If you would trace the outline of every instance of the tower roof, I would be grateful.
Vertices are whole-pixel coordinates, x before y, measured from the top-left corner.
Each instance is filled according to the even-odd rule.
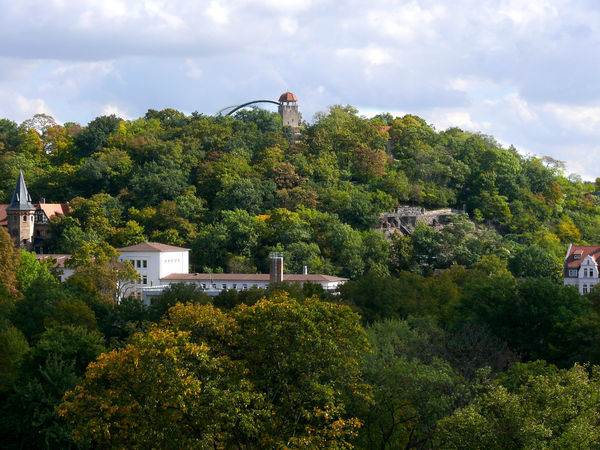
[[[279,98],[279,102],[297,102],[297,97],[292,93],[288,91],[288,92],[283,93]]]
[[[28,211],[37,209],[33,205],[26,186],[22,172],[20,171],[16,186],[12,196],[10,205],[5,209],[10,210]]]

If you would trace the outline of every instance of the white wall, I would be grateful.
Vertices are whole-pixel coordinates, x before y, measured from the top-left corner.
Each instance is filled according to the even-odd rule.
[[[134,252],[122,251],[119,260],[124,261],[130,261],[136,270],[140,274],[141,282],[131,288],[131,292],[135,295],[141,292],[141,288],[161,285],[160,279],[172,273],[189,273],[189,251],[156,251]],[[144,276],[146,281],[144,284]]]
[[[569,277],[569,269],[567,269],[566,276],[564,279],[564,285],[576,286],[580,294],[584,294],[588,292],[600,281],[598,277],[598,269],[594,260],[588,255],[582,262],[578,271],[577,277]]]

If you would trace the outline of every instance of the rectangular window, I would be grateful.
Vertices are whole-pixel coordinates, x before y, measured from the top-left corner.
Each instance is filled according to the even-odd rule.
[[[222,289],[225,289],[223,290],[227,289],[227,285],[226,284],[222,284]]]
[[[217,285],[216,284],[212,284],[212,288],[215,289],[217,288]]]
[[[569,277],[577,277],[578,273],[577,275],[577,269],[569,269],[569,272],[568,273]]]
[[[147,260],[143,260],[142,262],[142,266],[143,268],[147,268]]]
[[[588,291],[587,285],[584,284],[583,287],[583,293],[587,293]]]
[[[584,268],[583,271],[583,276],[586,277],[588,276],[588,273],[587,268]]]
[[[137,268],[141,268],[141,260],[136,260],[136,266]]]
[[[206,283],[202,283],[202,285],[201,283],[202,289],[206,289]]]
[[[142,284],[146,285],[147,283],[147,277],[145,274],[142,278]]]
[[[243,290],[246,290],[247,289],[247,285],[245,284],[243,284]]]
[[[232,284],[232,288],[235,289],[237,288],[237,284],[233,283],[235,284]]]

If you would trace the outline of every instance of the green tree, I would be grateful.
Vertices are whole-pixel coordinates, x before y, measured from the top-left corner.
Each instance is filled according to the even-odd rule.
[[[241,305],[233,309],[229,315],[219,314],[210,306],[177,306],[170,311],[170,324],[176,329],[190,330],[195,339],[204,340],[214,349],[220,349],[236,361],[242,361],[255,388],[269,402],[272,412],[269,420],[265,422],[265,445],[310,446],[343,446],[359,424],[345,409],[348,402],[362,398],[365,394],[357,366],[357,355],[366,350],[367,346],[364,331],[358,322],[358,317],[345,307],[312,299],[299,303],[280,293],[274,293],[269,299],[260,301],[251,306]]]
[[[435,327],[411,327],[408,322],[387,320],[374,325],[367,330],[373,353],[363,355],[362,368],[365,380],[373,386],[374,401],[362,411],[364,425],[360,432],[359,439],[360,448],[425,448],[430,447],[437,420],[452,412],[462,397],[466,397],[459,373],[441,358],[440,351],[427,352],[441,344],[443,332]]]
[[[585,367],[577,366],[552,374],[531,376],[515,389],[511,390],[497,383],[492,383],[473,403],[454,412],[451,416],[444,418],[439,422],[437,432],[437,442],[440,447],[447,448],[523,449],[544,448],[596,448],[600,441],[598,401],[600,393],[597,369],[593,368],[591,377]]]
[[[121,119],[114,115],[102,116],[96,118],[87,125],[75,139],[75,143],[77,147],[78,154],[82,157],[86,157],[94,153],[99,151],[107,144],[109,139],[118,129]]]
[[[22,360],[29,350],[29,345],[22,332],[13,326],[9,326],[0,330],[0,345],[3,350],[0,356],[0,394],[10,388],[17,379],[20,374],[20,369]]]
[[[509,266],[515,277],[548,277],[557,280],[561,276],[562,270],[562,264],[549,252],[534,244],[520,249],[512,256],[509,262]]]
[[[24,293],[28,291],[34,281],[38,280],[43,283],[52,283],[56,280],[50,271],[48,262],[40,262],[34,254],[23,249],[21,249],[20,254],[18,270],[16,274],[20,290]]]
[[[209,346],[191,342],[189,333],[155,329],[146,334],[137,334],[125,348],[102,355],[96,363],[91,364],[81,385],[66,395],[58,411],[74,428],[74,439],[105,447],[123,447],[140,446],[167,448],[203,448],[255,443],[261,436],[262,424],[268,413],[261,395],[254,392],[236,364],[225,357],[211,357]]]

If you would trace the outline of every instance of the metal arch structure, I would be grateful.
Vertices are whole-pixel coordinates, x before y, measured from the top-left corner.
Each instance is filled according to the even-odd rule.
[[[233,105],[225,107],[218,111],[217,115],[221,115],[221,113],[229,109],[229,108],[233,108],[228,113],[227,111],[226,116],[231,115],[240,109],[253,104],[260,103],[269,103],[274,104],[280,106],[281,102],[270,100],[252,100],[254,101],[247,102],[243,104],[237,105]]]

